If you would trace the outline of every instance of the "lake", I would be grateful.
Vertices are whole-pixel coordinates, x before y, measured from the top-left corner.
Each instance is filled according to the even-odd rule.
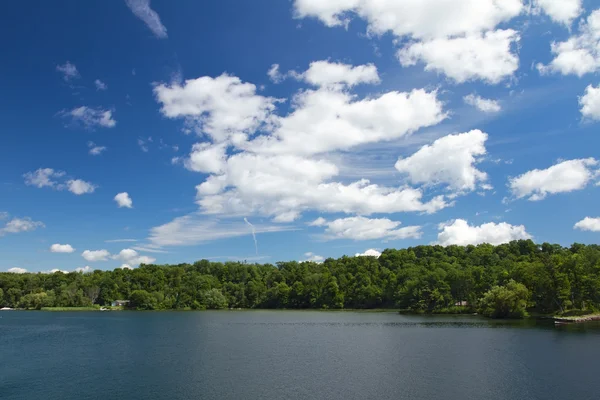
[[[555,328],[552,324],[526,322],[508,323],[461,316],[407,316],[389,312],[249,311],[169,312],[37,312],[9,311],[0,313],[0,398],[4,400],[73,399],[273,399],[408,399],[483,400],[552,399],[597,400],[600,396],[600,323]]]

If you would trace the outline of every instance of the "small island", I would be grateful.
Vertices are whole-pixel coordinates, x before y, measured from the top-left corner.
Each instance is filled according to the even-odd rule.
[[[539,245],[530,240],[520,240],[501,245],[453,246],[426,245],[400,249],[386,249],[379,258],[370,256],[331,258],[321,263],[292,261],[273,264],[251,264],[243,262],[213,262],[203,260],[190,264],[164,265],[142,265],[134,270],[116,269],[112,271],[95,270],[89,273],[0,273],[0,307],[41,310],[194,310],[217,309],[394,309],[417,313],[446,314],[479,314],[492,318],[525,318],[532,314],[554,317],[557,322],[579,322],[599,319],[600,301],[600,246],[577,244],[567,247],[545,243]]]

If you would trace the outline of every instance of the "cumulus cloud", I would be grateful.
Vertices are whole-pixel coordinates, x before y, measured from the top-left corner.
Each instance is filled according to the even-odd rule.
[[[498,100],[486,99],[474,94],[470,94],[463,97],[464,102],[467,104],[475,107],[481,111],[487,113],[496,113],[502,110]]]
[[[76,250],[69,244],[52,244],[50,248],[50,251],[54,253],[72,253]]]
[[[113,111],[100,108],[92,108],[85,106],[81,106],[68,110],[62,110],[59,115],[70,120],[72,125],[80,126],[86,129],[92,129],[96,127],[111,128],[116,127],[116,121],[112,116]]]
[[[27,273],[27,270],[23,268],[15,267],[8,269],[7,273],[8,272],[11,273],[15,273],[20,274]]]
[[[89,273],[92,272],[92,267],[88,266],[84,266],[86,267],[79,267],[75,269],[75,272],[85,273]]]
[[[40,188],[45,187],[57,187],[57,181],[53,180],[54,179],[63,177],[66,173],[63,171],[56,171],[51,168],[41,168],[33,172],[29,172],[24,174],[25,182],[26,185],[33,186]]]
[[[494,30],[496,26],[517,16],[524,10],[522,0],[459,0],[451,1],[425,0],[401,2],[394,0],[371,1],[367,0],[339,0],[332,3],[318,0],[296,0],[294,4],[297,18],[316,17],[329,27],[349,24],[350,18],[356,15],[367,21],[369,34],[381,35],[389,32],[402,39],[409,38],[408,44],[398,52],[398,57],[402,65],[408,66],[423,62],[428,70],[443,73],[458,83],[478,79],[494,84],[512,75],[518,67],[518,56],[510,50],[520,37],[514,30]]]
[[[321,263],[326,259],[322,256],[318,255],[311,252],[308,252],[303,255],[307,258],[304,260],[302,261],[311,262]]]
[[[512,225],[504,222],[500,223],[486,223],[479,226],[470,226],[467,221],[462,219],[457,219],[453,221],[439,225],[438,241],[442,246],[453,245],[475,245],[483,243],[488,243],[493,245],[497,245],[515,240],[532,238],[523,225]]]
[[[433,144],[424,146],[414,154],[406,158],[399,158],[394,167],[400,172],[406,174],[411,182],[430,185],[445,184],[451,189],[459,191],[471,191],[482,185],[487,179],[487,174],[477,169],[476,165],[479,157],[486,154],[485,143],[489,135],[478,130],[473,130],[469,132],[446,136],[436,140]]]
[[[82,253],[82,257],[88,261],[91,262],[103,261],[107,261],[110,254],[107,250],[103,249],[101,250],[86,250]]]
[[[94,156],[102,154],[103,152],[107,150],[107,147],[103,146],[99,146],[97,145],[93,142],[89,141],[87,145],[88,145],[89,150],[89,154]]]
[[[125,207],[126,208],[132,208],[132,200],[128,193],[126,192],[121,192],[123,193],[118,193],[114,198],[115,202],[116,201],[119,208]]]
[[[207,173],[222,173],[226,164],[226,155],[227,145],[223,143],[214,145],[206,142],[204,143],[197,143],[192,146],[192,150],[188,158],[184,159],[184,167],[192,171]]]
[[[125,0],[126,3],[135,16],[144,22],[157,38],[164,39],[168,37],[166,27],[162,24],[159,16],[150,6],[150,0]]]
[[[592,120],[600,121],[600,86],[596,87],[589,85],[586,88],[584,95],[579,98],[579,103],[581,107],[580,111],[583,117]]]
[[[246,134],[254,132],[262,125],[266,123],[269,115],[275,108],[276,99],[256,94],[256,88],[254,84],[242,82],[238,77],[223,74],[215,78],[206,76],[195,79],[186,80],[183,84],[176,83],[155,85],[154,91],[157,101],[162,104],[161,111],[163,115],[169,118],[185,118],[187,125],[197,132],[208,135],[215,141],[222,142],[237,134]]]
[[[136,266],[142,264],[150,264],[155,263],[156,259],[152,257],[140,255],[138,252],[132,249],[128,248],[129,249],[124,249],[119,252],[119,254],[112,256],[113,259],[121,261],[126,264],[130,266]]]
[[[45,226],[42,222],[38,221],[33,221],[30,217],[18,218],[15,217],[6,222],[4,226],[0,230],[0,237],[5,235],[5,234],[26,232],[33,231],[39,228],[44,228]]]
[[[56,70],[64,75],[63,76],[64,81],[69,82],[73,80],[81,78],[80,77],[80,75],[75,65],[70,63],[68,60],[65,64],[59,65],[56,66]]]
[[[97,90],[102,91],[107,90],[107,86],[105,83],[98,79],[97,78],[94,82]]]
[[[513,75],[519,66],[519,60],[517,55],[510,50],[519,41],[520,37],[516,31],[508,29],[492,31],[481,34],[471,34],[465,37],[451,38],[439,38],[424,42],[415,42],[398,51],[398,59],[403,66],[411,66],[421,63],[425,63],[425,70],[444,74],[457,83],[462,83],[474,80],[481,80],[491,84],[496,84]]]
[[[97,186],[89,182],[78,179],[67,180],[66,184],[69,191],[74,194],[79,195],[93,193],[97,187]]]
[[[577,229],[585,231],[600,232],[600,218],[585,217],[584,219],[578,222],[574,225],[574,229]]]
[[[528,200],[533,201],[543,200],[548,194],[564,193],[584,189],[597,173],[595,169],[599,162],[593,158],[577,159],[564,161],[542,170],[536,169],[527,172],[509,180],[509,186],[514,196],[518,198],[528,197]]]
[[[354,66],[346,64],[322,60],[311,62],[308,69],[303,74],[292,73],[291,75],[297,79],[302,80],[312,85],[322,87],[336,87],[340,85],[350,87],[363,83],[368,84],[377,84],[381,82],[375,65],[371,64]]]
[[[362,253],[357,253],[356,252],[355,257],[366,257],[366,256],[370,257],[374,257],[378,258],[381,256],[381,252],[378,251],[374,249],[369,249]]]
[[[543,12],[549,16],[553,21],[567,25],[570,25],[574,19],[578,17],[583,12],[582,0],[534,0],[533,4],[535,7],[534,12]]]
[[[548,65],[537,64],[537,67],[541,74],[554,72],[566,75],[576,75],[580,77],[586,74],[595,72],[600,69],[600,8],[591,13],[585,22],[581,23],[579,30],[579,34],[571,36],[565,42],[553,42],[551,45],[551,50],[555,57]]]
[[[401,222],[397,221],[393,221],[386,218],[369,218],[358,216],[327,221],[321,218],[316,220],[311,223],[312,226],[326,226],[323,238],[327,240],[341,239],[362,240],[370,240],[381,239],[392,240],[412,238],[420,238],[422,234],[420,226],[411,226],[400,228]]]
[[[123,264],[118,268],[121,269],[133,270],[133,267],[127,264]]]

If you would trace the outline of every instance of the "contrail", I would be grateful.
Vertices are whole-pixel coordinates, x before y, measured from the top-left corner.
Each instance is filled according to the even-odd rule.
[[[246,217],[244,217],[244,221],[250,226],[252,230],[252,234],[254,241],[256,254],[258,255],[258,248],[256,236],[256,233],[254,225],[250,223]]]

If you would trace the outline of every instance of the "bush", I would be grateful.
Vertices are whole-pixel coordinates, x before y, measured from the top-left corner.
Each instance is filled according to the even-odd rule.
[[[522,284],[511,280],[504,286],[495,286],[483,295],[479,303],[479,312],[483,315],[492,318],[523,318],[529,315],[526,310],[530,294],[529,290]]]

